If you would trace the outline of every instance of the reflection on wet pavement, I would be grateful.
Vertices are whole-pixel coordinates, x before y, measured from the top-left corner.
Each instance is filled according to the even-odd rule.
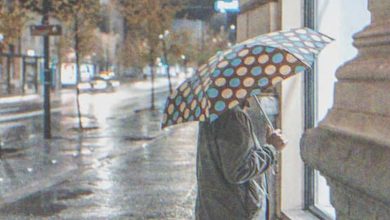
[[[0,208],[0,219],[192,219],[195,193],[195,143],[196,127],[193,123],[162,131],[160,129],[161,111],[134,111],[138,109],[145,109],[148,105],[145,101],[145,96],[126,98],[129,91],[118,91],[118,93],[102,94],[87,94],[81,102],[87,105],[82,108],[83,115],[89,123],[97,125],[97,129],[86,130],[81,134],[76,130],[77,120],[74,109],[68,110],[55,120],[61,124],[57,129],[56,138],[46,145],[36,141],[32,138],[28,139],[31,143],[41,147],[44,157],[39,157],[45,160],[48,166],[58,166],[64,163],[65,157],[79,167],[72,177],[59,184]],[[29,150],[24,150],[23,156],[33,161],[36,155],[32,155]],[[161,108],[164,103],[164,94],[160,94],[157,106]],[[6,169],[6,163],[2,163],[2,168]]]
[[[52,217],[56,219],[191,219],[195,192],[195,183],[194,164],[195,150],[193,144],[187,142],[186,138],[194,138],[195,126],[178,128],[171,132],[172,138],[162,137],[155,141],[130,149],[126,146],[121,146],[128,149],[116,155],[100,158],[98,165],[93,169],[89,169],[80,173],[79,177],[72,179],[3,208],[0,212],[13,216],[23,217],[27,216],[32,219],[41,219],[40,217]],[[112,146],[121,147],[114,143]]]

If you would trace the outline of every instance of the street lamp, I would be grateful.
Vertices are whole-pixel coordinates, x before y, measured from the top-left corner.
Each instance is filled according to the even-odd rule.
[[[34,49],[28,49],[27,51],[27,55],[30,56],[35,56],[36,54]]]
[[[0,53],[2,53],[3,48],[3,44],[4,36],[1,32],[0,35]]]
[[[186,78],[187,75],[187,57],[183,54],[182,53],[181,58],[183,60],[184,74]]]
[[[236,26],[235,24],[231,24],[230,26],[229,37],[230,42],[235,43],[236,39]]]
[[[167,73],[169,84],[169,89],[171,93],[173,91],[172,86],[170,72],[170,67],[169,65],[167,51],[166,42],[165,40],[168,35],[169,35],[169,31],[167,30],[165,30],[164,33],[159,35],[159,39],[161,40],[163,48],[163,56],[165,64],[167,69]]]

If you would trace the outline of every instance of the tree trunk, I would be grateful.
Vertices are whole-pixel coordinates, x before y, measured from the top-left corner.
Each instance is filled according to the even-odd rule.
[[[80,98],[79,100],[80,92],[79,88],[78,86],[81,78],[80,75],[80,70],[79,65],[80,67],[79,54],[79,40],[78,33],[79,29],[78,24],[78,20],[77,15],[75,15],[74,34],[75,34],[74,37],[75,45],[74,43],[75,48],[76,66],[76,76],[77,74],[76,83],[76,95],[77,111],[78,117],[79,129],[83,129],[81,118],[80,103]]]
[[[61,55],[62,46],[60,42],[57,45],[57,51],[58,61],[56,65],[57,65],[57,69],[58,71],[56,83],[56,87],[59,91],[62,87],[62,80],[61,82],[62,74],[62,67],[61,69],[62,61],[62,53]]]
[[[168,59],[167,49],[165,39],[162,40],[163,48],[163,54],[166,67],[169,86],[169,90],[171,94],[172,92],[172,87],[170,71],[170,67]]]
[[[11,81],[15,73],[14,64],[14,45],[12,44],[8,44],[9,50],[9,55],[7,58],[7,93],[9,96],[12,92],[12,86]]]
[[[155,103],[154,88],[154,61],[153,57],[154,53],[154,50],[151,48],[149,51],[149,64],[151,75],[151,85],[152,83],[151,88],[151,110],[154,110],[155,108],[154,101]]]

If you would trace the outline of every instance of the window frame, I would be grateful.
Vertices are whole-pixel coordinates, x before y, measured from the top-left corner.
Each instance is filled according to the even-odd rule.
[[[313,64],[314,68],[306,71],[304,75],[304,129],[305,131],[309,129],[314,128],[316,123],[316,118],[317,95],[316,84],[317,80],[316,77],[315,70],[316,63]],[[321,219],[327,220],[331,218],[315,205],[315,169],[304,163],[304,210],[308,211],[317,217]],[[304,26],[315,30],[317,29],[316,25],[317,21],[316,16],[317,4],[317,0],[304,0]]]

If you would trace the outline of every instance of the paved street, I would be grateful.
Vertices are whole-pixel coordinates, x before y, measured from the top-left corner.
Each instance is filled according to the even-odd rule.
[[[3,206],[0,210],[0,219],[192,219],[195,191],[195,148],[196,124],[188,124],[161,131],[159,127],[161,116],[161,108],[164,103],[164,98],[167,94],[164,83],[158,87],[157,105],[160,110],[150,111],[145,109],[150,106],[149,84],[143,82],[123,86],[120,90],[110,93],[82,94],[81,98],[84,132],[79,132],[74,102],[72,93],[64,93],[61,100],[66,107],[53,116],[53,140],[48,142],[43,141],[39,132],[32,132],[40,129],[40,117],[34,117],[12,123],[30,124],[23,130],[26,134],[18,140],[5,144],[5,148],[17,145],[19,150],[5,155],[1,161],[1,178],[3,201]],[[30,174],[31,178],[17,179],[21,172]],[[17,164],[21,161],[28,161],[23,164]],[[24,183],[30,187],[22,187]],[[38,186],[30,183],[35,181]]]

